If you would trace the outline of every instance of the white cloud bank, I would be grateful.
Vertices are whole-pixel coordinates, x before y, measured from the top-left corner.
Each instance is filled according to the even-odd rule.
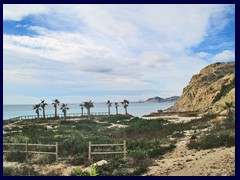
[[[36,33],[34,37],[27,35],[11,35],[3,34],[4,66],[4,84],[14,86],[21,89],[18,82],[23,82],[30,87],[38,83],[46,87],[46,91],[54,91],[62,97],[66,95],[60,92],[68,92],[73,96],[91,97],[95,94],[88,91],[114,91],[116,97],[122,97],[121,91],[143,91],[138,96],[142,99],[159,92],[158,96],[180,95],[182,89],[188,82],[192,75],[208,64],[203,58],[209,57],[211,53],[201,52],[196,57],[188,52],[193,47],[201,43],[207,36],[209,29],[219,31],[227,25],[227,21],[224,15],[231,6],[227,5],[3,5],[3,19],[17,21],[16,28],[23,27]],[[21,24],[21,20],[29,16],[34,14],[34,22],[42,22],[38,25]],[[225,51],[212,59],[216,60],[220,59],[226,60],[233,55],[229,52]],[[58,88],[47,87],[50,83]],[[29,93],[23,90],[24,96]],[[133,94],[128,98],[137,96]],[[216,21],[213,27],[212,21]]]

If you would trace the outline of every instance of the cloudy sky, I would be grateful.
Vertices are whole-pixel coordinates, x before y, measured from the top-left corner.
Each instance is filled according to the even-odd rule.
[[[38,103],[40,99],[45,99],[49,102],[57,97],[61,102],[72,103],[80,103],[84,101],[104,102],[109,99],[113,101],[120,101],[126,99],[132,101],[143,100],[154,96],[167,97],[175,95],[181,95],[183,89],[189,82],[193,74],[197,73],[204,67],[212,63],[235,61],[235,31],[235,5],[209,5],[149,5],[145,4],[139,5],[44,5],[16,5],[4,4],[3,9],[3,86],[4,104],[29,104]]]

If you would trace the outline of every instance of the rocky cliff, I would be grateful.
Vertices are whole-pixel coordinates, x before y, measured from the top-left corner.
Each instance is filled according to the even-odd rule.
[[[225,114],[227,110],[224,110],[225,102],[235,102],[235,62],[228,62],[226,63],[218,63],[212,64],[202,69],[199,74],[194,75],[189,83],[183,90],[182,94],[180,98],[174,105],[170,110],[173,111],[197,111],[204,112]]]

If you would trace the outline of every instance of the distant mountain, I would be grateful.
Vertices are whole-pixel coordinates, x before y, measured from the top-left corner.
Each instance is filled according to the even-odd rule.
[[[164,98],[163,98],[156,96],[157,97],[153,97],[146,100],[145,102],[150,103],[159,103],[168,102],[172,102],[177,100],[181,97],[177,96],[175,96]]]

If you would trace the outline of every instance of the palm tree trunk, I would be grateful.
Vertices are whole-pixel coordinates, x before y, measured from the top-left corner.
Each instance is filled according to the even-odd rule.
[[[128,108],[124,107],[125,109],[125,113],[127,116],[128,112],[127,114],[127,109]]]
[[[88,113],[88,120],[90,120],[90,109],[91,108],[87,109]]]
[[[118,108],[116,106],[116,113],[118,116]]]
[[[43,117],[45,121],[45,108],[43,108]]]
[[[64,112],[64,120],[66,120],[66,112]]]
[[[39,112],[37,112],[37,121],[39,121]]]
[[[81,116],[83,116],[83,107],[81,110]]]
[[[110,106],[108,106],[108,114],[110,117]]]
[[[57,117],[57,106],[55,106],[55,117]]]

